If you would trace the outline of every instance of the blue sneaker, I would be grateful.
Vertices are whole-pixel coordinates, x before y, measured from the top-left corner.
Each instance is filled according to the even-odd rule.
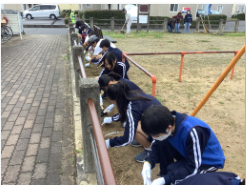
[[[144,150],[144,151],[134,157],[134,159],[138,162],[144,163],[146,158],[149,156],[149,152],[146,150]]]
[[[131,144],[133,147],[141,147],[141,143],[140,145],[136,140],[133,140]]]

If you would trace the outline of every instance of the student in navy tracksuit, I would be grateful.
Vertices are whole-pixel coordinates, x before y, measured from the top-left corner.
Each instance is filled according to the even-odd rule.
[[[170,112],[169,109],[161,105],[155,105],[148,108],[143,114],[141,121],[141,127],[144,133],[153,137],[152,150],[146,160],[143,167],[142,175],[144,179],[144,184],[150,184],[150,177],[151,169],[154,168],[156,163],[160,163],[160,178],[156,179],[151,185],[176,184],[187,178],[191,177],[197,174],[216,171],[219,168],[223,168],[225,159],[221,146],[213,131],[206,123],[199,119],[188,115],[179,113],[175,111]],[[173,162],[175,158],[177,162]]]
[[[179,183],[179,185],[245,185],[245,181],[244,179],[241,183],[241,180],[239,176],[233,173],[229,172],[216,172],[212,173],[198,174],[186,179]]]
[[[110,46],[110,41],[106,39],[102,41],[101,41],[100,45],[100,49],[101,47],[106,55],[107,52],[112,52],[116,55],[117,59],[117,61],[122,61],[122,51],[117,48],[114,48]],[[130,67],[128,60],[125,58],[126,71],[128,71]],[[129,79],[128,76],[127,79]]]
[[[118,82],[119,81],[125,81],[129,87],[131,91],[134,91],[143,92],[141,88],[139,88],[136,84],[129,80],[121,77],[120,75],[114,72],[111,72],[107,74],[104,74],[100,77],[98,81],[100,88],[101,89],[105,91],[103,92],[106,92],[110,84],[114,84]],[[112,123],[112,121],[118,122],[119,120],[119,114],[117,114],[112,117],[105,117],[103,122],[102,125],[106,123],[108,124]],[[110,104],[104,111],[104,113],[110,113],[115,106],[113,105],[115,104]],[[122,126],[124,127],[123,124]]]
[[[102,58],[103,61],[104,59],[104,63],[105,67],[102,70],[98,78],[100,78],[101,75],[106,74],[107,74],[112,71],[113,72],[117,73],[118,74],[123,78],[129,79],[128,78],[125,64],[123,62],[119,61],[117,61],[117,59],[116,55],[112,52],[107,52]]]
[[[107,148],[112,147],[119,147],[126,146],[129,144],[131,144],[134,139],[144,147],[145,151],[135,156],[135,160],[139,162],[144,162],[144,159],[147,157],[148,153],[151,149],[151,144],[152,138],[143,133],[141,129],[141,125],[140,121],[143,113],[149,106],[154,105],[160,105],[160,102],[150,95],[143,93],[138,93],[131,91],[129,87],[126,82],[121,80],[118,83],[110,85],[107,91],[108,97],[111,103],[113,103],[118,108],[120,115],[119,119],[121,123],[125,124],[125,128],[124,135],[120,137],[116,137],[105,141]]]
[[[84,43],[85,39],[85,37],[87,37],[90,31],[91,32],[92,31],[91,28],[90,28],[86,25],[85,24],[81,26],[81,29],[79,29],[79,33],[82,35],[82,39],[80,43],[78,44],[81,45]]]

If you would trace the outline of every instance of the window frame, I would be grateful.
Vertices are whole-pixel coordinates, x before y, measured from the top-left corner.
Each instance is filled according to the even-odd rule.
[[[170,4],[169,8],[169,12],[174,13],[174,12],[178,12],[179,8],[179,4],[173,4],[174,5],[173,8],[174,10],[175,6],[176,5],[177,5],[177,11],[173,10],[172,12],[171,10],[171,6],[172,4]]]
[[[217,6],[217,10],[219,13],[222,13],[223,9],[223,7],[224,6],[221,5]],[[220,12],[218,8],[221,7],[221,11]]]
[[[42,10],[40,5],[38,6],[33,7],[33,10],[32,11],[38,11]],[[34,10],[36,8],[39,7],[39,9],[38,10]]]
[[[86,8],[92,8],[92,4],[86,4]],[[89,6],[88,7],[88,5],[89,5]]]

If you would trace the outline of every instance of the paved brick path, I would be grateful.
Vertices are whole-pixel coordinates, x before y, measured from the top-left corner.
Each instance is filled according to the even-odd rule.
[[[62,184],[67,185],[71,185],[75,184],[75,170],[74,137],[72,120],[72,99],[70,83],[69,64],[67,57],[61,57],[66,55],[68,47],[67,42],[67,37],[63,35],[25,35],[22,42],[15,37],[1,47],[2,54],[1,61],[1,146],[1,180],[2,184],[15,185],[13,184],[24,185],[42,185],[40,184],[55,185]]]

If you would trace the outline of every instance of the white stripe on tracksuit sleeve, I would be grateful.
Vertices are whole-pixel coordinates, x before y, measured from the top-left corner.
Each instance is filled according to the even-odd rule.
[[[118,74],[122,76],[122,78],[125,78],[126,68],[125,64],[122,62],[117,62],[120,68],[120,70],[123,70],[119,72],[123,74]]]

